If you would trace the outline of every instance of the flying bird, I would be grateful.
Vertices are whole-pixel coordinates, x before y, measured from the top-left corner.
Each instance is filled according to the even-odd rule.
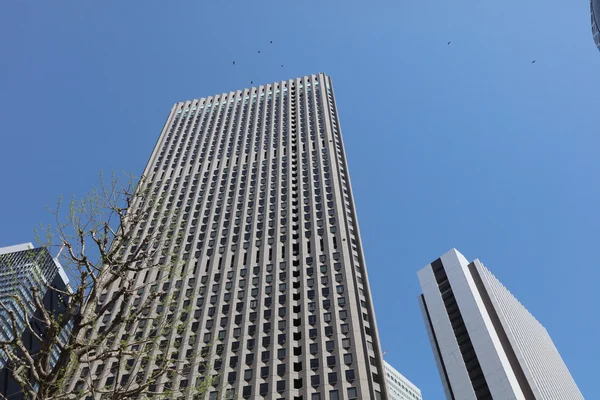
[[[237,62],[233,61],[233,65],[237,64],[235,63]]]
[[[250,83],[252,86],[253,82],[253,81],[251,81]]]
[[[534,60],[533,59],[532,64],[536,62],[536,60]]]
[[[270,43],[271,44],[274,42],[271,40]]]
[[[281,66],[282,67],[284,67],[283,63]]]
[[[450,41],[446,44],[450,45],[451,43],[451,41]]]
[[[260,54],[260,50],[258,50],[259,55]]]

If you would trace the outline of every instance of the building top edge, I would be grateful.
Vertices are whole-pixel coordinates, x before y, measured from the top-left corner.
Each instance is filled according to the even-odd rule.
[[[13,253],[23,251],[30,250],[34,248],[33,244],[31,242],[27,242],[27,243],[18,244],[9,246],[1,247],[0,248],[0,255],[5,254]]]
[[[315,78],[321,76],[325,79],[331,79],[325,72],[320,72],[315,74],[306,75],[294,78],[272,82],[260,85],[255,85],[241,89],[239,89],[232,91],[214,94],[215,95],[208,96],[187,100],[181,101],[174,103],[173,107],[187,103],[200,101],[204,101],[208,99],[219,97],[225,95],[240,93],[246,91],[250,91],[253,89],[259,89],[267,86],[271,86],[283,83],[293,82],[307,78]]]

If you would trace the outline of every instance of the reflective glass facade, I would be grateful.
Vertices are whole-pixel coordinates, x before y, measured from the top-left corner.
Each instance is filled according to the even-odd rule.
[[[591,18],[592,32],[594,41],[596,45],[600,51],[600,0],[590,0]]]
[[[24,345],[33,357],[39,349],[39,342],[26,327],[26,317],[28,317],[30,325],[37,335],[43,331],[37,322],[32,287],[38,290],[40,303],[48,309],[60,313],[64,305],[57,294],[48,288],[53,287],[59,290],[69,290],[68,280],[60,264],[52,258],[47,249],[43,248],[34,248],[30,242],[25,244],[0,248],[0,302],[5,306],[0,308],[0,340],[10,341],[16,337],[21,337]],[[6,352],[0,349],[0,393],[12,399],[17,400],[23,398],[19,387],[11,377],[8,357]],[[51,366],[57,361],[59,353],[58,346],[52,350]],[[13,329],[13,324],[7,310],[11,310],[16,318],[17,329]],[[68,337],[69,329],[64,330],[61,336],[64,341]]]

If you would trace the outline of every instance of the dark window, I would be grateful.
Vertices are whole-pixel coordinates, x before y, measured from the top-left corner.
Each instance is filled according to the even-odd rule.
[[[311,376],[311,385],[312,387],[316,387],[320,385],[320,376],[318,375],[313,375],[315,376]]]
[[[315,370],[319,368],[319,359],[315,358],[310,360],[310,368],[313,370]]]
[[[259,387],[259,394],[263,396],[265,396],[268,392],[268,383],[261,383]]]
[[[337,373],[335,372],[331,372],[333,373],[328,373],[328,380],[329,384],[334,385],[337,383]]]
[[[346,380],[349,382],[353,382],[355,379],[355,374],[353,369],[352,369],[345,371]]]
[[[357,389],[353,387],[347,389],[348,397],[349,400],[357,399]]]
[[[244,372],[244,380],[249,381],[252,379],[253,374],[253,370],[251,369],[246,369]]]
[[[269,375],[269,367],[267,366],[263,367],[261,367],[261,378],[266,379]]]
[[[284,392],[285,390],[285,381],[278,381],[277,384],[277,392],[280,393]]]
[[[247,398],[251,396],[251,386],[244,386],[242,390],[242,396],[245,398]]]
[[[353,362],[353,358],[351,353],[346,353],[348,354],[344,354],[344,363],[347,364],[351,364]]]

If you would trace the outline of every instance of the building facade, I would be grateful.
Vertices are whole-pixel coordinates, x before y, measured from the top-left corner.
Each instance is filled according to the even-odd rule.
[[[247,399],[330,400],[387,398],[380,346],[331,79],[323,73],[179,103],[173,106],[144,172],[154,193],[164,193],[168,198],[159,212],[168,213],[170,209],[180,210],[174,234],[182,238],[184,244],[173,250],[184,263],[182,269],[185,276],[161,287],[166,295],[178,294],[178,309],[191,306],[185,328],[164,340],[179,343],[178,361],[192,365],[198,349],[212,341],[214,367],[221,378],[210,391],[209,398],[234,397]],[[167,387],[181,393],[181,398],[192,398],[188,388],[195,386],[201,374],[191,368],[182,378],[160,381],[153,389],[159,392]],[[88,370],[98,386],[104,385],[115,377],[102,366],[92,365]],[[160,281],[166,272],[157,269],[139,278],[140,282]]]
[[[593,38],[595,43],[600,51],[600,0],[590,0],[591,22]]]
[[[420,300],[423,314],[434,354],[447,399],[457,400],[504,399],[548,400],[576,400],[584,399],[546,330],[491,273],[478,259],[470,263],[457,250],[453,249],[418,272],[422,293]]]
[[[388,392],[388,400],[422,400],[421,390],[413,384],[399,372],[388,363],[389,362],[384,361],[384,367],[386,375],[386,380]]]
[[[3,306],[0,310],[0,340],[9,341],[17,337],[21,337],[24,345],[33,357],[40,349],[39,342],[27,327],[26,315],[30,317],[29,324],[38,336],[42,332],[42,328],[38,321],[36,309],[33,298],[34,294],[31,288],[36,287],[39,293],[41,302],[47,310],[53,310],[59,315],[64,309],[65,305],[58,293],[48,287],[55,288],[62,291],[69,290],[69,281],[65,272],[57,260],[53,259],[46,248],[36,248],[30,243],[0,248],[0,302]],[[19,400],[24,398],[21,388],[13,379],[11,373],[11,366],[6,352],[0,348],[0,394],[12,400]],[[56,363],[60,351],[56,347],[52,353],[51,363]],[[8,313],[7,309],[13,312],[16,320],[17,329],[13,329],[13,325]],[[69,335],[66,329],[62,336],[64,340]]]

